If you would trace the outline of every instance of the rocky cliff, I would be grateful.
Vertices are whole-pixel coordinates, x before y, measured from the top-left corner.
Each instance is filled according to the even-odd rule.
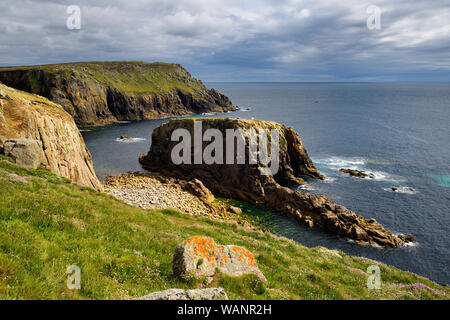
[[[98,190],[103,189],[94,172],[91,156],[85,145],[82,137],[72,117],[60,106],[42,97],[17,90],[0,84],[0,136],[8,138],[25,138],[38,140],[42,153],[39,165],[57,174],[70,179],[77,184],[94,188]]]
[[[202,82],[194,78],[181,66],[176,64],[124,61],[122,62],[97,62],[75,63],[23,67],[14,67],[0,68],[0,82],[14,88],[46,97],[52,101],[61,105],[75,120],[78,125],[92,125],[110,123],[125,120],[139,120],[207,112],[223,112],[235,110],[228,98],[215,89],[207,89]]]
[[[395,236],[373,219],[367,219],[344,207],[335,203],[328,197],[293,190],[282,185],[297,183],[303,183],[303,177],[323,179],[323,177],[314,166],[300,138],[292,129],[273,122],[228,118],[226,119],[183,119],[171,120],[157,128],[153,132],[151,149],[148,154],[140,157],[141,164],[146,169],[186,179],[196,178],[202,181],[204,185],[219,194],[255,203],[264,203],[275,209],[300,220],[311,227],[315,226],[363,242],[368,242],[373,245],[395,247],[406,241],[412,240],[413,237]],[[262,174],[264,168],[260,163],[254,164],[247,162],[243,164],[182,164],[176,165],[172,160],[172,149],[180,142],[171,140],[172,133],[175,129],[182,128],[190,132],[192,137],[190,154],[194,160],[195,149],[194,136],[195,121],[202,121],[202,133],[211,128],[218,129],[225,138],[227,129],[240,129],[247,130],[253,128],[260,134],[261,129],[276,129],[279,133],[279,170],[274,176]],[[247,156],[250,150],[248,138],[245,142],[245,152]],[[210,143],[203,142],[202,151]],[[224,145],[223,153],[227,152]]]

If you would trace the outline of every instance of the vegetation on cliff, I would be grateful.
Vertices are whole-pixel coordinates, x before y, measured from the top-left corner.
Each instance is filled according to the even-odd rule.
[[[125,92],[136,93],[146,93],[169,94],[172,89],[178,89],[192,93],[204,91],[205,88],[202,82],[192,77],[181,65],[158,62],[154,63],[149,63],[134,61],[125,61],[121,62],[82,62],[42,65],[30,66],[6,67],[0,68],[0,72],[15,71],[43,71],[54,77],[61,77],[69,79],[82,80],[88,78],[95,80],[99,84],[107,86],[111,86]],[[30,85],[36,89],[44,88],[45,83],[29,74]]]
[[[122,120],[137,120],[212,111],[223,112],[235,109],[229,99],[216,90],[206,88],[202,82],[191,76],[189,72],[180,65],[157,62],[151,63],[132,61],[123,61],[119,62],[84,62],[31,66],[9,67],[0,68],[0,81],[12,87],[44,96],[61,105],[73,116],[78,125],[91,125],[115,122]]]
[[[2,203],[0,210],[0,299],[127,299],[170,288],[195,288],[204,286],[201,282],[180,280],[172,275],[172,260],[175,247],[181,242],[193,236],[207,236],[222,244],[231,244],[243,246],[254,254],[259,267],[269,281],[263,286],[254,275],[237,278],[218,275],[209,286],[223,286],[231,299],[449,299],[450,290],[420,276],[371,260],[349,256],[341,252],[318,248],[309,249],[293,241],[267,233],[247,230],[234,224],[181,214],[172,210],[146,210],[132,207],[106,194],[72,184],[45,170],[29,170],[18,167],[3,156],[0,160],[0,196]],[[81,267],[81,290],[69,290],[66,285],[68,264]],[[371,265],[378,265],[381,270],[381,290],[368,290],[366,284],[368,275],[365,270]]]

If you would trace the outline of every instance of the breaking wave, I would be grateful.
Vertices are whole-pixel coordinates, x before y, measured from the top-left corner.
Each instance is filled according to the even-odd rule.
[[[356,157],[348,158],[332,156],[333,157],[318,159],[312,161],[320,167],[324,167],[332,171],[338,171],[342,168],[349,169],[364,171],[368,175],[372,176],[372,178],[367,177],[366,180],[391,181],[399,182],[400,181],[404,181],[404,178],[382,171],[368,168],[369,165],[374,164],[379,164],[381,163],[386,164],[386,162],[382,162],[372,161],[365,158],[360,157]],[[327,180],[324,182],[333,182],[336,178],[327,177]]]

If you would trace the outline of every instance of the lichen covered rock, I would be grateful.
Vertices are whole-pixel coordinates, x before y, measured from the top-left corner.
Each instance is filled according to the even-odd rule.
[[[192,237],[176,247],[173,262],[173,270],[174,274],[183,278],[195,277],[200,278],[204,276],[209,277],[213,277],[218,270],[224,274],[232,276],[241,276],[247,274],[255,274],[263,281],[267,281],[264,275],[259,269],[251,252],[241,247],[232,245],[224,246],[216,244],[213,239],[204,237],[196,236]]]

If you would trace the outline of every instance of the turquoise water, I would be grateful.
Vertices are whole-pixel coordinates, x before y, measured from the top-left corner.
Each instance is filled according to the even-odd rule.
[[[430,174],[429,176],[438,182],[440,186],[446,187],[450,187],[450,175],[446,175]]]
[[[207,86],[217,88],[230,97],[234,104],[250,110],[213,116],[252,118],[276,121],[294,128],[300,135],[311,157],[320,171],[328,178],[324,181],[309,180],[310,188],[302,191],[328,195],[335,201],[366,217],[373,217],[395,233],[412,233],[420,244],[415,247],[405,247],[393,249],[378,249],[359,246],[344,238],[315,229],[310,229],[285,216],[268,211],[259,215],[274,233],[291,238],[309,247],[321,245],[333,249],[339,249],[351,254],[375,259],[428,277],[441,283],[450,284],[450,258],[449,237],[450,215],[450,84],[397,84],[351,83],[298,84],[294,83],[212,83]],[[166,120],[157,120],[123,123],[83,132],[86,143],[93,156],[96,171],[101,178],[108,174],[142,170],[137,160],[139,154],[149,152],[152,130]],[[341,167],[365,170],[374,174],[376,179],[358,179],[339,173]],[[133,142],[124,142],[116,139],[122,135],[141,138]],[[404,192],[393,192],[391,187],[404,187]]]

